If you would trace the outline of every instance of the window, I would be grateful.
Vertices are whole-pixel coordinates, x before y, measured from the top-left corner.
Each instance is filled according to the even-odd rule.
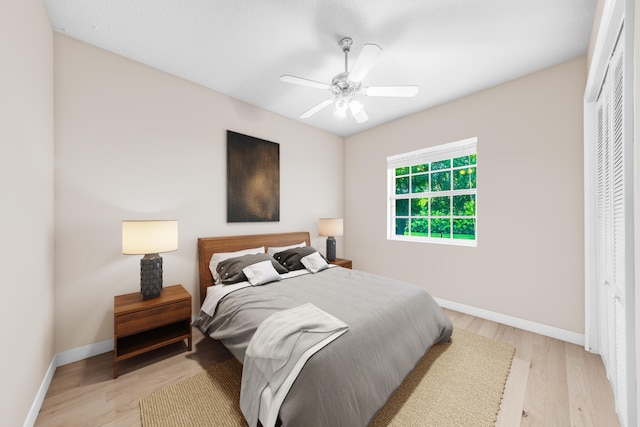
[[[388,182],[388,238],[394,240],[403,240],[473,246],[477,245],[477,137],[465,140],[393,156],[387,158]]]

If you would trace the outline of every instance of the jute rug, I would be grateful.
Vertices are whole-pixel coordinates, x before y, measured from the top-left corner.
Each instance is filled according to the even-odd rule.
[[[435,345],[417,365],[371,423],[370,427],[391,426],[475,427],[494,426],[515,350],[512,346],[456,328],[451,342]],[[193,376],[163,388],[140,400],[141,418],[143,427],[172,427],[213,426],[228,427],[247,426],[238,406],[240,391],[241,366],[234,358],[215,365]]]

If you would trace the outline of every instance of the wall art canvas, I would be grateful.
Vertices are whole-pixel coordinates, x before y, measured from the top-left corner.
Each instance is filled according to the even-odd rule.
[[[279,144],[227,130],[227,222],[272,222],[279,221],[280,184],[279,171]]]

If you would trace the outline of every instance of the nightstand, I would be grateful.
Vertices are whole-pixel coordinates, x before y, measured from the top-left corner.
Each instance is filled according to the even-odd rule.
[[[337,258],[333,261],[330,261],[330,264],[338,265],[338,266],[350,269],[352,269],[352,260],[339,258]]]
[[[188,350],[191,351],[192,347],[191,314],[191,295],[180,285],[164,287],[161,296],[151,299],[143,299],[140,292],[133,293],[114,297],[114,378],[118,378],[118,362],[167,345],[187,339]]]

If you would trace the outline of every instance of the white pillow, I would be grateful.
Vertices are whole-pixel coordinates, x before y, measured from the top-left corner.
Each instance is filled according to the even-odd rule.
[[[300,260],[307,270],[312,273],[316,273],[329,267],[327,263],[317,251],[304,257]]]
[[[282,280],[280,274],[276,271],[271,262],[269,260],[250,265],[242,270],[251,285],[254,286],[262,285],[270,282]]]
[[[268,247],[267,250],[267,254],[271,255],[272,256],[276,253],[281,252],[286,250],[300,247],[304,247],[306,246],[306,242],[305,241],[301,242],[302,243],[287,246],[277,247]]]
[[[251,254],[265,253],[265,249],[263,245],[262,247],[252,248],[234,252],[214,253],[211,258],[209,265],[210,270],[215,284],[221,284],[221,279],[219,275],[216,270],[219,263],[227,259]]]

